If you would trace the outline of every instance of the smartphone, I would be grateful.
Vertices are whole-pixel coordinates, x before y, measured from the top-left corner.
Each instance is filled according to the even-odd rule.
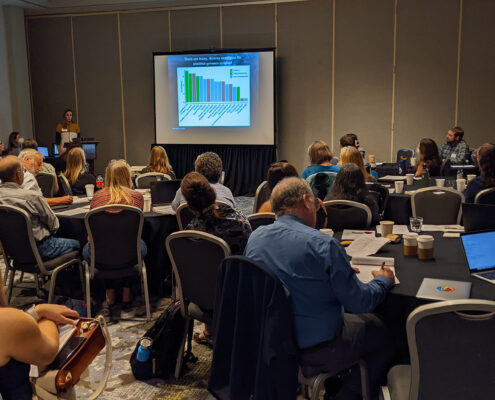
[[[57,355],[54,361],[50,365],[48,369],[60,369],[64,365],[66,361],[72,357],[75,352],[76,352],[86,339],[87,338],[81,337],[76,337],[72,336],[62,348]]]

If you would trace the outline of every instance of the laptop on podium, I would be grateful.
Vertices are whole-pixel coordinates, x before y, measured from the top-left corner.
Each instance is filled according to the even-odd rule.
[[[467,233],[461,234],[461,240],[469,269],[472,276],[489,282],[495,285],[495,230]]]

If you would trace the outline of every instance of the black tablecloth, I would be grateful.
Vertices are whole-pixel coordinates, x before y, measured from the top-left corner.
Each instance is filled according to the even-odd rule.
[[[175,215],[165,215],[154,212],[148,212],[144,214],[144,220],[142,238],[146,244],[148,249],[147,254],[144,260],[147,270],[150,295],[161,296],[168,294],[172,267],[165,247],[165,240],[168,235],[178,230],[178,225]],[[74,239],[78,240],[83,247],[87,242],[87,234],[84,222],[85,212],[83,213],[71,216],[58,215],[60,226],[56,236]],[[72,209],[84,206],[89,204],[89,202],[84,203],[72,204],[66,209]]]

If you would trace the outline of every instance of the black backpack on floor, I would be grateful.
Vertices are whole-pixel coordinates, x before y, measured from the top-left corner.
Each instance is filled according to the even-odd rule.
[[[137,360],[137,355],[141,340],[139,340],[131,356],[130,362],[133,375],[137,380],[146,380],[154,378],[168,379],[174,373],[178,354],[182,342],[186,321],[181,314],[180,307],[180,301],[176,301],[171,303],[154,324],[143,336],[152,339],[150,355],[147,361],[142,362]],[[184,357],[183,365],[188,361],[197,361],[191,351],[190,341],[188,341],[188,348]],[[192,329],[192,322],[190,325]]]

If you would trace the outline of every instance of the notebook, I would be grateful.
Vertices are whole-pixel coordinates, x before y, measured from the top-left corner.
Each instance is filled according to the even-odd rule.
[[[470,297],[470,293],[472,282],[464,282],[440,279],[424,278],[422,283],[417,293],[416,297],[425,299],[442,300],[468,299]]]
[[[468,233],[461,234],[461,241],[463,246],[464,252],[471,275],[478,278],[489,282],[495,285],[495,230],[478,232]]]

